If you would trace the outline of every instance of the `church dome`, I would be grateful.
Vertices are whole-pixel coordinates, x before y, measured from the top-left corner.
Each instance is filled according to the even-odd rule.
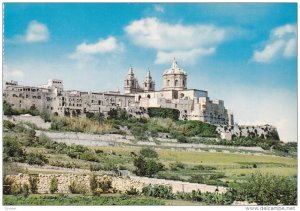
[[[171,68],[165,70],[163,74],[164,75],[176,74],[181,75],[186,75],[186,73],[183,69],[179,68],[176,59],[175,61],[175,57],[171,66]]]

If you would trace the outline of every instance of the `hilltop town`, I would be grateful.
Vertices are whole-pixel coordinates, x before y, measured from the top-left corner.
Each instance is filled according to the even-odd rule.
[[[271,133],[277,133],[276,128],[268,125],[258,126],[239,126],[234,123],[234,117],[232,112],[225,108],[224,101],[215,99],[211,100],[208,95],[207,91],[196,89],[191,89],[187,87],[188,81],[187,74],[178,64],[174,57],[170,68],[166,69],[163,73],[162,77],[163,81],[163,87],[160,91],[155,90],[155,83],[149,70],[141,86],[140,85],[132,67],[130,67],[124,81],[124,93],[117,91],[95,92],[86,92],[74,90],[64,90],[63,80],[50,79],[47,84],[39,86],[33,86],[19,85],[17,81],[5,82],[3,96],[3,100],[9,103],[13,108],[21,110],[34,107],[41,112],[47,112],[55,114],[59,116],[84,117],[90,114],[101,113],[106,118],[111,110],[122,109],[126,111],[130,116],[137,117],[149,117],[148,108],[168,108],[178,111],[178,118],[182,120],[196,120],[218,126],[217,130],[223,139],[231,140],[234,137],[242,137],[254,136],[266,138]]]

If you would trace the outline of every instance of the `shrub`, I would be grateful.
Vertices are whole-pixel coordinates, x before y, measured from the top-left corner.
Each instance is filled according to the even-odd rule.
[[[90,171],[99,171],[103,169],[104,167],[102,165],[98,164],[90,164]]]
[[[100,195],[102,193],[114,193],[115,191],[114,187],[113,189],[112,186],[112,180],[105,175],[100,179],[95,176],[96,175],[91,175],[90,180],[90,187],[93,194],[94,195]]]
[[[180,169],[184,169],[185,167],[186,166],[182,163],[177,161],[178,162],[172,163],[169,164],[171,170],[174,171],[178,171]]]
[[[125,193],[128,195],[139,195],[139,192],[136,188],[132,187],[128,190],[127,189]]]
[[[235,198],[242,200],[253,201],[260,205],[276,205],[280,204],[287,205],[297,205],[297,181],[293,178],[289,177],[279,176],[268,174],[264,175],[260,173],[255,174],[251,174],[249,178],[247,178],[245,182],[232,187],[231,187]]]
[[[225,175],[225,173],[216,173],[218,174],[213,174],[209,176],[209,179],[212,180],[216,180],[224,177]]]
[[[172,192],[172,188],[171,186],[159,185],[151,185],[150,183],[150,185],[143,187],[142,192],[144,195],[148,196],[164,198],[169,199],[173,199],[174,197],[173,193]]]
[[[194,201],[203,202],[206,204],[213,205],[228,205],[233,203],[234,199],[229,191],[224,194],[216,193],[211,193],[209,192],[203,193],[199,190],[193,190],[193,191],[189,193],[183,192],[177,192],[176,197],[176,198],[181,199]]]
[[[195,170],[216,170],[217,168],[213,166],[206,166],[200,165],[196,165],[194,166],[190,169]]]
[[[145,140],[147,139],[147,135],[146,137],[145,133],[147,130],[146,126],[142,124],[133,124],[132,126],[131,124],[130,130],[134,137],[139,140]]]
[[[29,185],[26,183],[24,183],[21,188],[21,193],[26,199],[28,197],[29,193]]]
[[[98,158],[96,154],[90,151],[87,151],[85,152],[80,155],[80,159],[90,161],[98,162],[99,159]]]
[[[112,193],[116,191],[112,188],[112,181],[113,180],[109,179],[105,174],[102,179],[99,182],[99,188],[101,188],[102,189],[104,193],[108,193],[108,192]]]
[[[189,182],[196,183],[200,183],[200,184],[205,182],[205,179],[203,175],[192,175],[190,179],[189,178]]]
[[[158,172],[162,170],[163,170],[163,165],[155,160],[153,159],[147,159],[141,156],[140,156],[134,159],[134,166],[136,167],[135,172],[138,176],[147,176],[151,177]]]
[[[38,116],[40,113],[34,105],[30,107],[28,111],[28,113],[32,115],[33,116]]]
[[[41,118],[44,119],[45,122],[51,122],[51,114],[47,112],[41,112],[40,115]]]
[[[18,115],[20,114],[17,110],[13,109],[9,103],[5,101],[3,101],[3,111],[4,115],[9,115],[7,116],[14,115]]]
[[[148,113],[149,117],[153,117],[168,118],[175,120],[179,120],[178,119],[180,115],[180,114],[179,110],[175,109],[167,108],[149,107],[148,109]]]
[[[101,194],[96,190],[98,187],[98,183],[95,175],[91,175],[90,178],[90,183],[91,193],[92,191],[93,195],[96,195]]]
[[[7,120],[3,120],[3,127],[7,129],[11,129],[10,130],[14,128],[15,126],[15,124]]]
[[[11,187],[11,194],[16,195],[23,193],[22,192],[22,185],[19,183],[13,183]]]
[[[99,154],[103,154],[105,152],[103,150],[97,149],[96,148],[95,153]]]
[[[148,147],[146,148],[142,148],[140,151],[140,155],[144,157],[151,158],[157,158],[158,156],[157,152],[154,150]]]
[[[177,139],[179,143],[188,143],[188,139],[186,137],[182,135],[179,135],[175,138]]]
[[[44,155],[40,153],[28,153],[26,156],[26,162],[31,165],[36,164],[36,165],[40,165],[42,166],[48,163],[49,163],[49,162],[45,155]]]
[[[22,145],[16,138],[13,138],[9,136],[5,136],[3,140],[4,143],[3,144],[4,149],[3,153],[4,161],[10,160],[11,159],[13,161],[23,162],[24,161],[25,153],[23,150]]]
[[[5,177],[3,181],[3,194],[12,194],[12,187],[15,182],[15,180],[11,177]]]
[[[69,186],[69,189],[71,193],[76,194],[86,194],[87,190],[85,186],[81,184],[74,181],[73,180]]]
[[[52,192],[52,194],[58,191],[58,181],[57,177],[54,176],[51,180],[50,183],[50,188],[49,189],[51,194]]]
[[[38,187],[39,178],[36,176],[32,176],[30,175],[29,179],[30,189],[31,193],[37,193]]]

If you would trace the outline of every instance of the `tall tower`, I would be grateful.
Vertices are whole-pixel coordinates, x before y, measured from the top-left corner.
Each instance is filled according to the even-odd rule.
[[[150,69],[147,74],[143,84],[144,86],[144,90],[145,92],[154,91],[155,89],[155,82],[156,81],[152,80],[152,77],[150,73]]]
[[[175,58],[174,58],[171,68],[165,70],[164,74],[163,75],[163,90],[185,90],[187,87],[187,75],[185,71],[179,67]]]
[[[128,73],[126,79],[124,81],[124,93],[126,94],[130,94],[138,92],[140,92],[140,88],[137,80],[134,76],[134,72],[132,66],[131,66],[128,71]]]

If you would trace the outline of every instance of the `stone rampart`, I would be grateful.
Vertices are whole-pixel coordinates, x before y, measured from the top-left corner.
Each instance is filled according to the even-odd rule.
[[[129,177],[123,177],[102,175],[101,176],[97,176],[99,180],[107,176],[112,182],[112,187],[118,191],[124,192],[131,189],[132,187],[137,189],[137,190],[141,191],[143,187],[150,184],[155,185],[167,185],[172,187],[173,194],[177,192],[177,191],[190,192],[193,190],[199,190],[202,192],[215,192],[217,188],[219,193],[223,193],[226,192],[226,188],[209,185],[192,183],[177,181],[168,180],[133,176]],[[69,186],[74,181],[78,184],[80,184],[90,190],[90,175],[63,174],[39,174],[35,175],[23,174],[16,175],[9,175],[5,177],[11,177],[16,183],[21,184],[25,183],[29,184],[29,180],[30,176],[34,176],[39,178],[38,187],[38,193],[44,194],[46,193],[50,193],[50,185],[52,178],[56,177],[58,181],[58,193],[70,193]]]

